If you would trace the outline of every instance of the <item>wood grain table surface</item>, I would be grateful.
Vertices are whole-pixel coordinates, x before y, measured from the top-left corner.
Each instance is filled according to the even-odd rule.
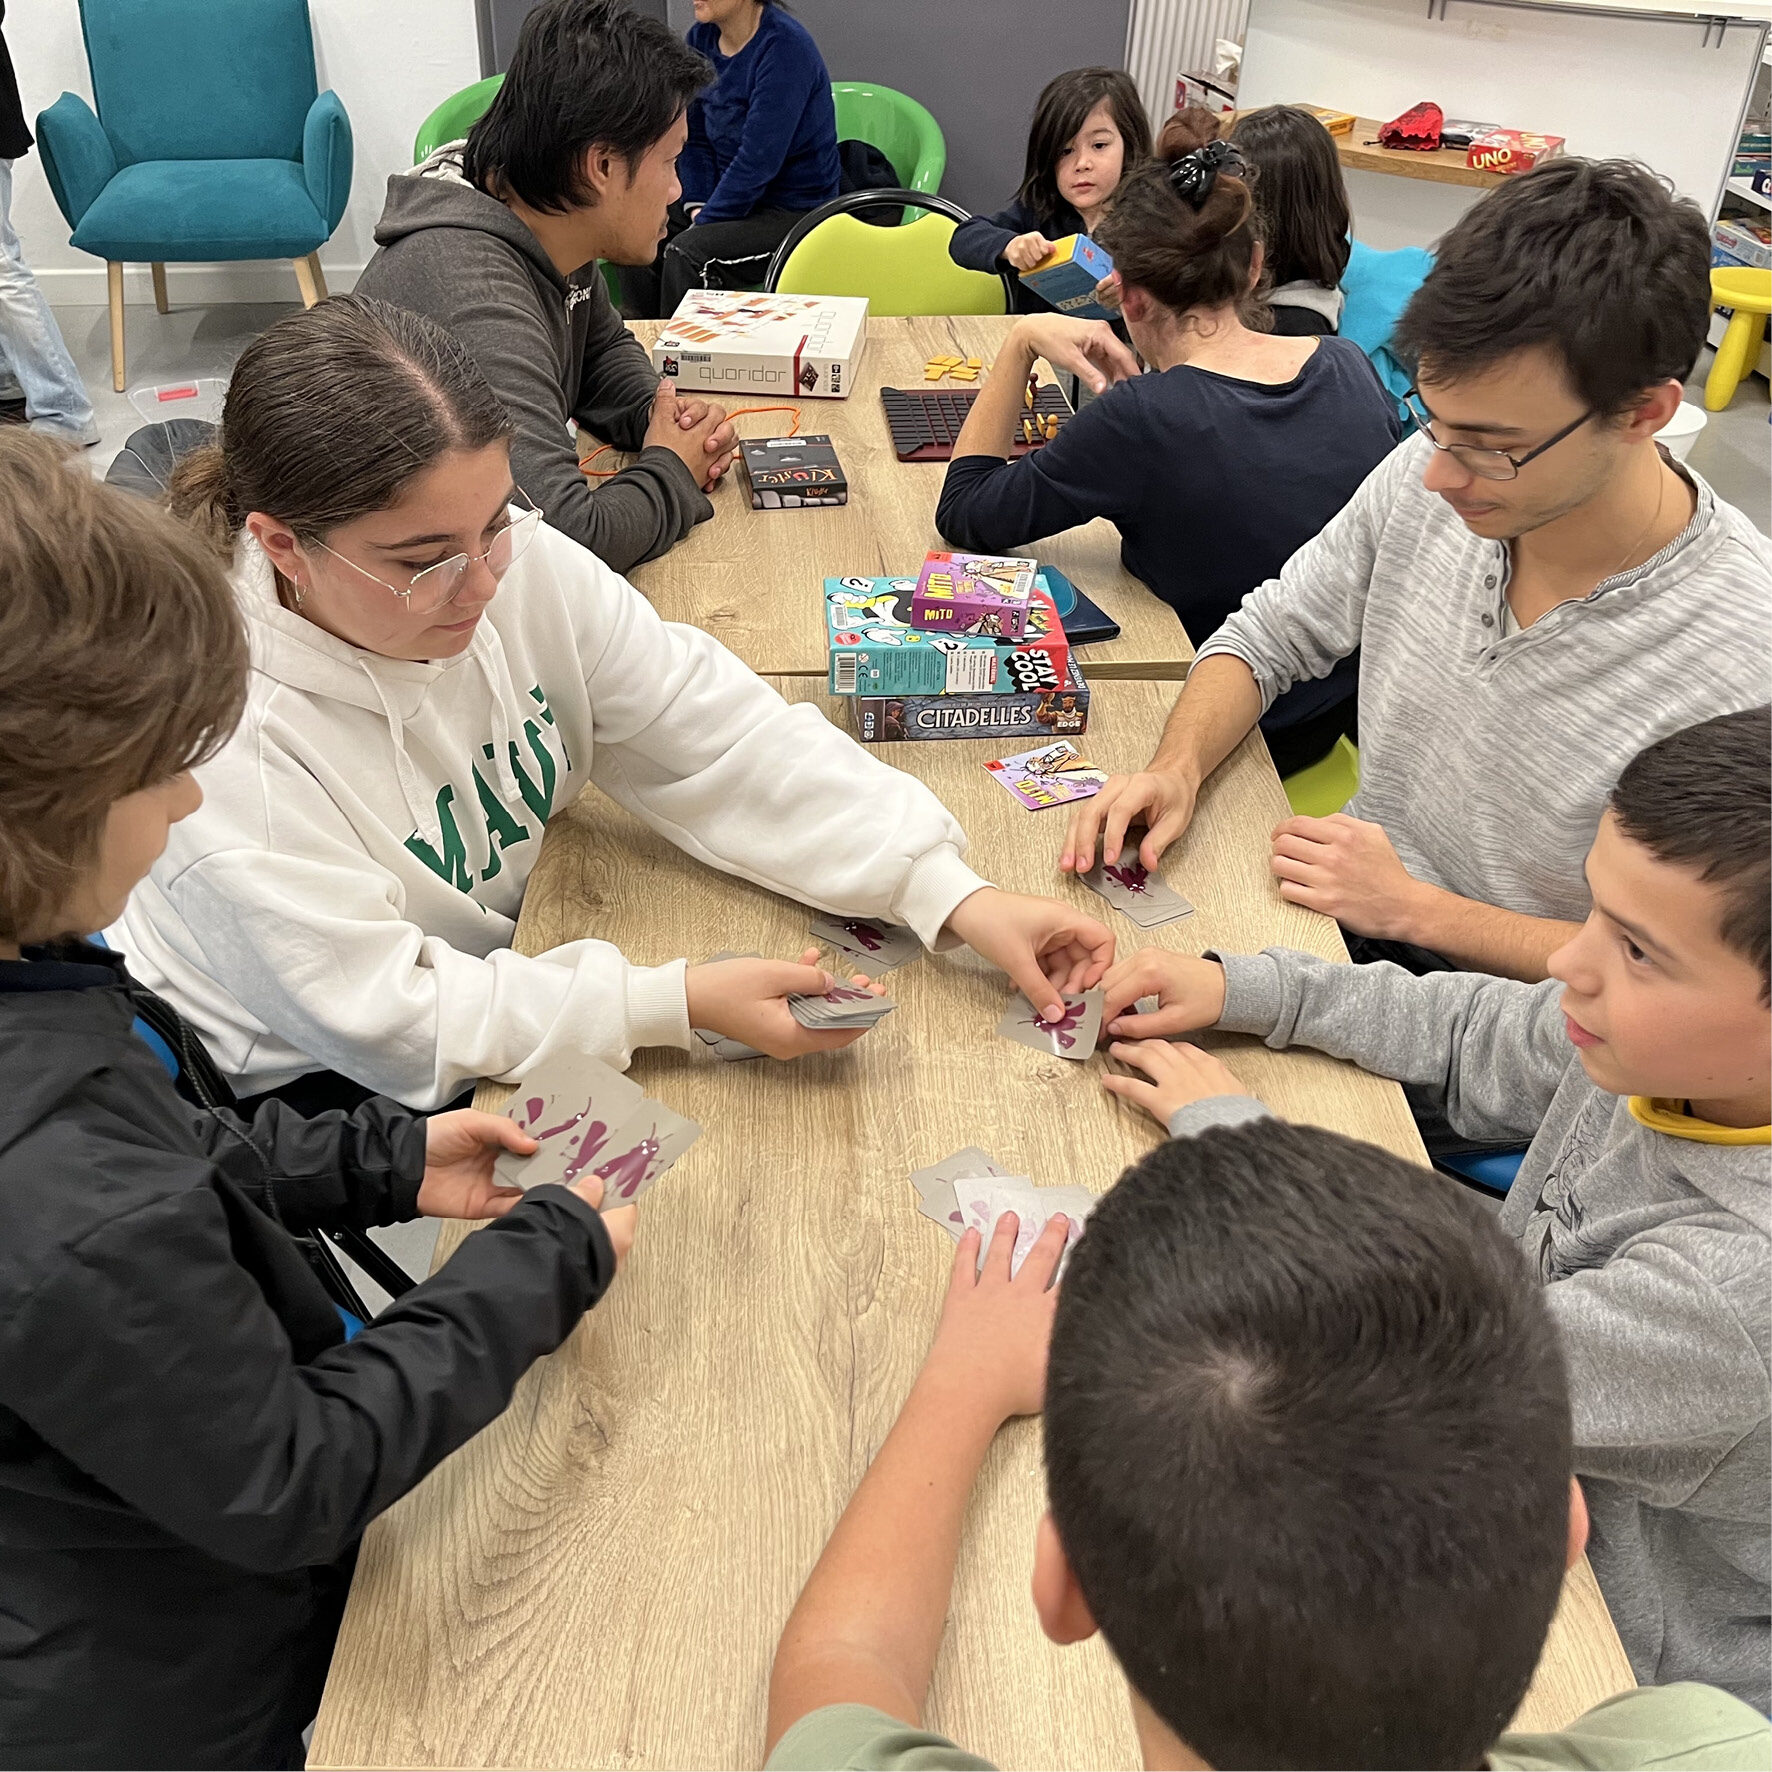
[[[883,386],[926,389],[922,374],[930,356],[959,353],[990,363],[1013,321],[1006,317],[871,318],[866,353],[846,400],[799,400],[801,434],[830,434],[849,481],[849,504],[821,509],[754,511],[741,465],[736,465],[711,497],[716,513],[667,554],[628,575],[666,619],[704,627],[760,674],[827,676],[822,590],[826,576],[915,576],[927,550],[944,545],[933,524],[946,464],[897,461],[878,391]],[[1177,615],[1121,566],[1119,533],[1098,519],[1058,537],[1029,543],[1027,553],[1062,570],[1124,630],[1118,640],[1077,650],[1087,678],[1181,679],[1194,653]],[[741,436],[785,435],[791,418],[775,412],[736,419]],[[634,322],[630,330],[650,344],[663,322]]]
[[[916,1208],[908,1172],[974,1143],[1043,1184],[1083,1182],[1099,1193],[1161,1137],[1158,1128],[1099,1089],[1102,1065],[1043,1057],[993,1034],[1009,990],[1001,975],[964,950],[918,959],[888,975],[899,1009],[850,1050],[796,1061],[723,1065],[705,1051],[645,1050],[630,1073],[658,1099],[702,1122],[703,1137],[648,1196],[625,1274],[559,1353],[532,1368],[506,1413],[375,1524],[366,1538],[308,1763],[312,1767],[754,1767],[761,1761],[767,1672],[778,1632],[836,1519],[895,1417],[930,1341],[953,1246]],[[1042,1496],[1038,1422],[1020,1421],[999,1434],[969,1510],[949,1621],[927,1708],[928,1723],[1004,1767],[1135,1768],[1139,1759],[1121,1682],[1100,1642],[1060,1651],[1041,1636],[1026,1592]],[[989,742],[895,744],[878,753],[932,785],[969,830],[973,864],[1004,887],[1074,896],[1101,912],[1128,953],[1142,942],[1190,951],[1283,943],[1339,959],[1345,951],[1333,922],[1280,901],[1267,874],[1265,837],[1285,806],[1265,750],[1253,738],[1207,783],[1193,827],[1165,864],[1165,876],[1199,908],[1193,917],[1144,933],[1053,869],[1063,810],[1027,813],[983,770]],[[524,904],[517,946],[531,952],[594,933],[645,965],[730,947],[788,956],[804,944],[808,909],[695,863],[592,790],[553,820]],[[1365,1137],[1419,1162],[1423,1152],[1399,1088],[1317,1054],[1269,1052],[1255,1040],[1208,1035],[1250,1088],[1283,1115]],[[1520,1723],[1554,1728],[1633,1680],[1585,1562],[1576,1568]],[[1099,762],[1124,769],[1147,757],[1175,692],[1167,683],[1107,682],[1098,689],[1087,746]],[[791,701],[825,700],[819,684],[785,677],[776,684]],[[480,1105],[499,1108],[510,1091],[487,1085]],[[438,1260],[467,1233],[445,1225]]]

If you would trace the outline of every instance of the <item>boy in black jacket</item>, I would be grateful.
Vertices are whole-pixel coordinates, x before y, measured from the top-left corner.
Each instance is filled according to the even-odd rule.
[[[274,1102],[248,1124],[222,1106],[208,1057],[167,1008],[130,981],[120,958],[77,938],[109,923],[200,794],[189,774],[233,729],[246,689],[246,645],[226,580],[195,539],[148,507],[67,468],[54,446],[19,432],[0,440],[0,1139],[0,1766],[289,1767],[303,1764],[302,1731],[316,1709],[360,1535],[371,1521],[502,1410],[531,1362],[560,1345],[613,1279],[633,1232],[633,1208],[599,1215],[600,1182],[519,1192],[492,1179],[497,1155],[536,1148],[510,1121],[469,1111],[426,1119],[384,1100],[306,1121]],[[351,1340],[322,1279],[317,1230],[393,1223],[423,1214],[497,1221]],[[144,1012],[180,1055],[182,1075],[209,1107],[190,1104],[131,1024]]]

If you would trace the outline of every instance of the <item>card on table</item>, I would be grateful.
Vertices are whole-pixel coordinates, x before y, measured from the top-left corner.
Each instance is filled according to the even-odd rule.
[[[919,1209],[958,1241],[965,1226],[955,1195],[956,1185],[964,1181],[1007,1177],[1008,1173],[977,1146],[963,1148],[937,1163],[913,1172],[909,1179],[920,1195]]]
[[[1153,928],[1192,914],[1195,907],[1142,865],[1136,844],[1128,844],[1114,864],[1107,863],[1105,856],[1081,878],[1083,883],[1143,928]]]
[[[964,1228],[980,1231],[979,1265],[981,1272],[999,1219],[1007,1212],[1015,1213],[1018,1223],[1010,1262],[1012,1276],[1016,1273],[1053,1216],[1062,1213],[1069,1222],[1066,1238],[1066,1257],[1082,1233],[1084,1221],[1096,1202],[1088,1189],[1078,1186],[1039,1189],[1023,1177],[956,1182],[956,1195]]]
[[[893,999],[847,984],[839,983],[821,996],[789,995],[786,1000],[791,1013],[801,1025],[810,1029],[836,1031],[871,1027],[897,1007]]]
[[[995,1031],[1037,1051],[1078,1061],[1087,1060],[1095,1051],[1102,1023],[1103,993],[1099,987],[1078,995],[1063,995],[1065,1014],[1053,1022],[1045,1022],[1023,994],[1017,993]]]
[[[1108,772],[1090,763],[1072,742],[1061,739],[1038,749],[987,762],[985,766],[996,780],[1027,809],[1038,810],[1094,796],[1106,783]]]
[[[809,934],[843,954],[851,967],[870,976],[878,976],[916,957],[921,951],[921,943],[912,930],[871,918],[848,918],[831,916],[817,918],[809,926]]]

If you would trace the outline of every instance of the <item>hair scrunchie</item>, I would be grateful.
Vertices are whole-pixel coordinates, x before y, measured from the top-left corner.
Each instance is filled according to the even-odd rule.
[[[1233,177],[1244,177],[1245,164],[1237,148],[1224,140],[1216,140],[1194,150],[1170,164],[1168,176],[1172,187],[1178,196],[1197,210],[1203,207],[1221,174]]]

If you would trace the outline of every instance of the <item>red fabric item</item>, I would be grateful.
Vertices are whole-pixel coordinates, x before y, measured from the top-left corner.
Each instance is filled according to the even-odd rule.
[[[1386,148],[1419,151],[1433,151],[1440,147],[1443,122],[1443,113],[1440,106],[1429,100],[1413,106],[1397,118],[1383,125],[1379,132],[1379,143]]]

